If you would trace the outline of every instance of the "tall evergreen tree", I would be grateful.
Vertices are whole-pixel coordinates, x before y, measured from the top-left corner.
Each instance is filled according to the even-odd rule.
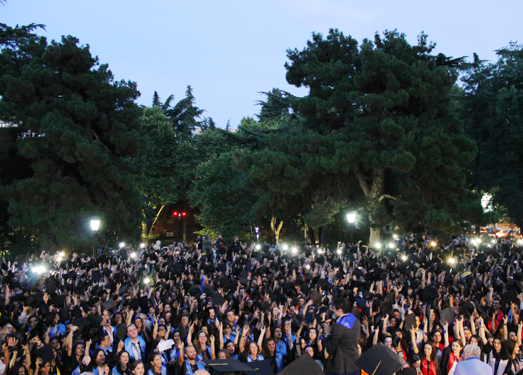
[[[476,149],[474,142],[464,134],[461,123],[451,108],[451,91],[458,76],[456,66],[461,61],[441,55],[431,55],[434,45],[428,42],[425,35],[420,36],[418,45],[412,46],[407,42],[404,35],[394,31],[385,32],[383,37],[376,35],[373,41],[365,39],[362,44],[336,30],[331,30],[326,38],[314,33],[305,50],[288,50],[287,79],[291,85],[309,87],[309,95],[290,99],[295,118],[289,122],[284,133],[270,136],[268,150],[252,154],[243,153],[240,162],[247,171],[253,186],[264,187],[269,191],[282,195],[316,197],[309,207],[318,207],[319,211],[335,213],[334,207],[343,207],[342,202],[360,202],[372,221],[371,243],[379,242],[381,225],[393,220],[407,228],[422,226],[447,231],[464,217],[463,208],[479,207],[479,202],[468,190],[465,181],[464,166],[473,159]],[[312,188],[315,184],[320,185],[319,189]]]
[[[478,144],[478,155],[472,164],[472,179],[477,189],[490,192],[493,196],[493,203],[504,207],[509,217],[519,226],[523,226],[523,174],[519,167],[523,161],[523,93],[523,46],[513,43],[509,46],[497,51],[498,61],[493,63],[481,61],[476,54],[464,81],[465,85],[463,95],[462,108],[467,132]]]
[[[14,228],[22,228],[36,236],[43,247],[48,249],[68,247],[77,248],[91,245],[84,237],[89,235],[88,222],[91,215],[98,214],[102,220],[102,229],[123,238],[136,238],[139,233],[141,199],[136,186],[136,171],[131,162],[139,147],[138,119],[141,111],[134,101],[140,95],[133,82],[115,81],[107,65],[99,65],[97,58],[92,57],[87,46],[80,46],[77,39],[70,36],[62,38],[61,42],[50,42],[32,33],[31,27],[25,29],[2,26],[0,41],[0,119],[15,126],[17,135],[13,138],[19,156],[30,161],[30,173],[2,186],[2,197],[8,201],[9,223]]]

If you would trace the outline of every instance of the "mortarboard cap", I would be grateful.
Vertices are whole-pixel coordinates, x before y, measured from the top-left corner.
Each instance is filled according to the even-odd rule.
[[[278,373],[278,375],[301,375],[305,374],[310,375],[324,375],[324,373],[316,362],[311,358],[309,354],[303,354]]]
[[[36,351],[36,356],[42,359],[43,363],[42,365],[54,359],[54,355],[52,346],[49,344],[47,344]]]
[[[378,343],[378,345],[374,345],[361,356],[355,363],[360,368],[369,374],[380,375],[392,375],[397,371],[407,364],[398,354],[381,343]]]
[[[409,314],[405,317],[405,330],[409,331],[410,330],[414,328],[416,323],[416,318],[415,320],[416,315],[413,313]]]
[[[274,375],[274,371],[273,370],[271,364],[269,360],[263,360],[265,361],[260,361],[250,362],[244,363],[248,366],[251,367],[251,371],[247,371],[247,375]]]
[[[116,305],[113,299],[111,298],[110,298],[102,304],[104,310],[109,310],[109,311],[113,310],[116,306]]]
[[[116,336],[119,341],[124,340],[127,336],[127,329],[126,327],[123,323],[119,325],[116,332]]]
[[[252,368],[243,363],[238,360],[232,359],[221,360],[215,359],[217,360],[203,360],[202,362],[211,370],[211,374],[232,373],[242,373],[248,371],[252,371]]]
[[[215,306],[222,306],[226,301],[224,297],[219,293],[215,293],[212,298],[212,301]]]
[[[446,322],[451,323],[453,322],[456,317],[454,313],[454,309],[452,307],[448,307],[441,310],[440,315],[440,322],[441,324],[445,324]]]

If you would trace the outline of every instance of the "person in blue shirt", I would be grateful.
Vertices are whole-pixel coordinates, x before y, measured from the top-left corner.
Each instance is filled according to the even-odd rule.
[[[167,375],[167,370],[166,366],[163,365],[162,360],[160,353],[156,352],[154,352],[150,355],[149,360],[150,368],[148,371],[148,375]]]
[[[262,355],[265,360],[269,360],[272,368],[275,374],[283,370],[283,357],[281,353],[277,352],[276,347],[276,343],[273,338],[269,338],[264,340],[262,347]]]
[[[131,374],[130,367],[130,357],[128,352],[124,350],[121,350],[117,355],[115,359],[116,361],[116,366],[113,367],[112,371],[112,375],[129,375]]]

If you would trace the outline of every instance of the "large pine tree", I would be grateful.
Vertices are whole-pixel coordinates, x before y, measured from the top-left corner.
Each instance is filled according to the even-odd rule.
[[[88,221],[93,214],[101,217],[103,232],[122,238],[136,238],[139,234],[140,211],[141,203],[135,180],[136,172],[131,161],[139,146],[138,120],[141,111],[134,101],[140,95],[134,82],[115,82],[112,74],[107,65],[100,65],[97,58],[91,56],[88,46],[81,46],[76,38],[70,36],[48,43],[46,39],[35,35],[30,28],[12,28],[1,24],[0,37],[0,119],[14,127],[16,135],[10,138],[15,145],[18,155],[29,162],[30,169],[26,175],[11,181],[2,180],[2,197],[8,202],[9,222],[12,228],[22,229],[35,235],[41,245],[46,249],[87,247],[89,231]],[[4,162],[0,168],[8,167]]]

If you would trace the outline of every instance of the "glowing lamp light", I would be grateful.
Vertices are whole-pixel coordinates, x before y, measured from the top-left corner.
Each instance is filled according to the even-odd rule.
[[[145,278],[144,281],[145,284],[149,284],[150,283],[150,279],[149,278]]]
[[[521,246],[523,245],[523,240],[521,239],[518,240],[518,245]]]
[[[90,221],[90,226],[92,231],[98,231],[98,230],[100,226],[100,220],[97,218],[92,218]]]
[[[406,255],[402,255],[401,257],[402,261],[406,261],[407,260],[407,256]]]
[[[123,243],[122,241],[119,245],[120,248],[123,248],[125,245],[124,241]]]
[[[43,265],[40,265],[36,266],[32,268],[32,272],[41,275],[39,274],[43,274],[46,270],[44,266]]]
[[[436,241],[431,241],[430,244],[431,247],[436,247],[437,244]]]
[[[291,250],[293,254],[297,254],[298,252],[298,248],[297,247],[293,247]]]
[[[451,265],[456,263],[456,259],[452,257],[450,258],[449,258],[448,262],[450,263],[448,264],[452,264]]]
[[[341,255],[342,254],[342,250],[340,249],[338,249],[337,252],[337,254]]]
[[[482,242],[481,238],[478,238],[477,241],[478,245],[479,244]]]
[[[64,257],[65,255],[66,254],[62,251],[61,252],[60,251],[58,255],[60,256],[58,257]]]
[[[132,252],[130,255],[131,258],[136,258],[137,255],[136,252]]]
[[[389,243],[388,246],[391,250],[392,249],[395,247],[394,243]]]
[[[393,234],[393,238],[394,240],[398,240],[398,238],[399,238],[397,234]]]
[[[310,269],[310,265],[309,264],[305,264],[305,268],[308,269]]]
[[[285,251],[289,249],[287,248],[289,248],[287,244],[284,244],[283,246],[283,250],[285,250]]]
[[[350,224],[354,224],[356,220],[356,213],[352,212],[346,215],[348,223]]]
[[[495,239],[492,239],[491,242],[493,244],[497,243],[496,242]],[[519,242],[521,245],[521,240]]]
[[[324,254],[324,250],[323,249],[319,249],[317,250],[318,254]]]
[[[375,246],[378,250],[379,249],[382,247],[381,242],[380,244],[379,242],[375,244]]]
[[[257,250],[261,250],[261,245],[259,244],[257,244],[256,247]]]
[[[143,248],[141,249],[145,248],[145,243],[141,243],[140,246],[140,248]]]

